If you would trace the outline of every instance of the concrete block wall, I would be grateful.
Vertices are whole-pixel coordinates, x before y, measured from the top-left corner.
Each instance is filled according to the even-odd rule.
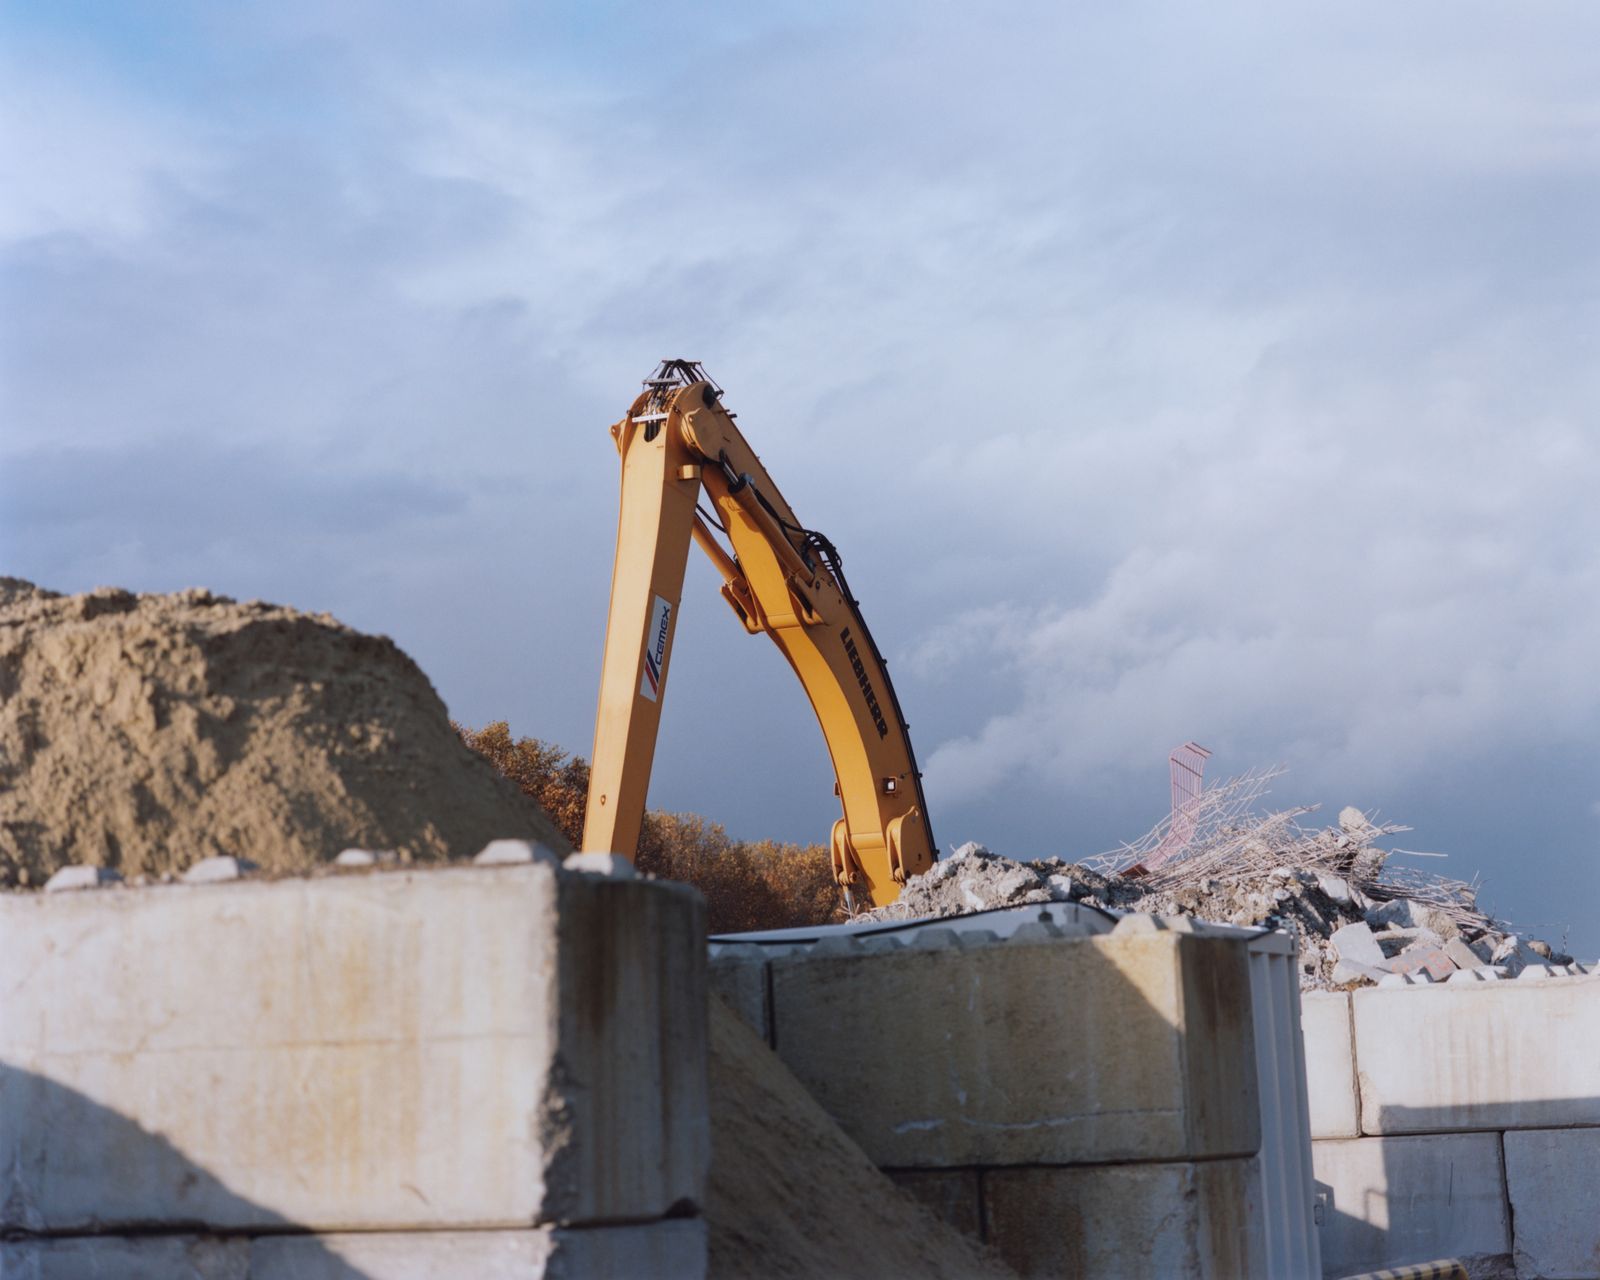
[[[1574,967],[1525,971],[1525,977],[1416,984],[1305,996],[1303,1021],[1316,1179],[1319,1185],[1324,1273],[1335,1276],[1451,1256],[1467,1256],[1476,1274],[1571,1280],[1600,1280],[1600,1191],[1595,1191],[1595,1171],[1600,1168],[1600,975]]]
[[[698,1221],[708,1162],[703,904],[686,886],[567,872],[551,859],[530,864],[0,898],[0,1276],[174,1275],[402,1280],[430,1273],[523,1277],[566,1274],[693,1275],[704,1269],[704,1233]]]
[[[1032,924],[1003,940],[983,932],[922,925],[907,946],[894,936],[831,937],[814,947],[718,947],[710,979],[875,1163],[948,1220],[985,1238],[1022,1276],[1263,1276],[1271,1274],[1262,1221],[1261,1125],[1248,951],[1243,938],[1132,926],[1113,933]]]

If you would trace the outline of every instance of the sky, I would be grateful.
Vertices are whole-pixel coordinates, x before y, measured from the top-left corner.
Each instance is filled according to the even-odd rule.
[[[0,8],[0,570],[57,590],[185,588],[280,601],[393,636],[427,671],[453,715],[589,752],[613,549],[618,464],[608,431],[660,357],[702,359],[791,505],[838,545],[913,729],[936,838],[1020,856],[1087,856],[1140,836],[1167,811],[1167,751],[1189,739],[1210,747],[1212,779],[1281,764],[1268,805],[1355,806],[1413,828],[1395,843],[1449,857],[1410,865],[1482,882],[1482,905],[1590,960],[1600,949],[1600,74],[1600,10],[1588,3],[1029,4],[709,5],[430,3],[157,4],[16,0]],[[694,561],[680,612],[651,804],[719,818],[737,836],[822,841],[837,812],[827,754],[803,693],[769,643],[745,635]]]

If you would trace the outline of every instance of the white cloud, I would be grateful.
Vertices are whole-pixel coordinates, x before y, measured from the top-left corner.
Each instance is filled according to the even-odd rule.
[[[169,191],[203,184],[215,159],[193,122],[189,123],[86,82],[70,83],[12,61],[6,63],[0,85],[0,245],[52,235],[76,236],[108,246],[121,246],[149,231],[161,216]]]
[[[124,81],[74,75],[67,59],[9,80],[4,267],[30,323],[8,338],[7,458],[71,447],[149,460],[199,439],[282,452],[271,507],[303,554],[273,587],[338,609],[337,590],[426,648],[440,688],[541,732],[584,746],[599,614],[549,625],[545,600],[602,601],[615,477],[604,426],[659,355],[704,357],[799,512],[838,540],[918,734],[934,807],[1003,844],[1075,778],[1081,805],[1130,796],[1185,737],[1218,745],[1221,770],[1285,758],[1312,789],[1435,778],[1452,764],[1554,740],[1600,743],[1589,653],[1600,617],[1595,426],[1600,407],[1600,178],[1591,61],[1598,11],[1420,4],[1384,9],[1142,5],[826,11],[719,23],[711,41],[669,40],[653,15],[558,14],[531,26],[500,5],[386,21],[305,5],[211,19],[241,93],[218,115],[176,116]],[[68,580],[198,563],[220,577],[263,573],[262,507],[156,484],[171,509],[142,515],[110,465],[82,468],[102,489],[61,495],[71,535],[32,529],[31,562]],[[802,837],[833,801],[789,794],[821,751],[778,664],[741,686],[750,732],[720,756],[692,715],[669,716],[658,775],[669,796],[748,829]],[[372,541],[360,580],[317,563],[328,495],[433,492],[467,494],[465,513]],[[454,635],[493,632],[511,592],[525,633],[493,641],[505,665],[536,663],[563,692],[534,696]],[[678,664],[679,707],[714,705],[740,634],[706,629],[707,667]],[[481,617],[445,620],[409,587],[420,565],[466,614],[486,583]],[[184,560],[184,513],[207,525],[206,558]],[[240,483],[251,468],[214,462],[195,483]]]

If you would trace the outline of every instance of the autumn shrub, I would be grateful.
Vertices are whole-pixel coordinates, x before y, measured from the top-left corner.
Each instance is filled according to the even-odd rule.
[[[718,933],[813,925],[839,918],[839,893],[833,881],[828,849],[821,845],[798,845],[765,840],[750,842],[733,840],[721,825],[698,815],[647,811],[634,860],[641,872],[695,884],[707,901],[709,931]],[[581,840],[589,777],[588,762],[535,738],[512,739],[507,722],[501,721],[476,730],[455,726],[464,743],[485,757],[543,808],[576,846]]]

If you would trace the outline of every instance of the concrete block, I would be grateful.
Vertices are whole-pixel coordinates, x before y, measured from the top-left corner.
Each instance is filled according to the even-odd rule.
[[[762,947],[750,944],[713,946],[708,975],[710,989],[724,1000],[738,1017],[760,1037],[770,1044],[771,1038],[769,999],[768,962]]]
[[[1536,982],[1452,980],[1432,987],[1361,990],[1352,995],[1363,1132],[1368,1134],[1600,1125],[1600,1088],[1596,1087],[1596,1062],[1600,1060],[1600,976],[1561,977]]]
[[[1509,1255],[1510,1243],[1498,1134],[1440,1134],[1426,1136],[1314,1141],[1313,1163],[1322,1205],[1321,1251],[1324,1274],[1334,1277],[1448,1257]]]
[[[597,1280],[601,1277],[625,1277],[629,1280],[701,1280],[707,1271],[706,1228],[700,1220],[678,1219],[638,1225],[480,1232],[368,1233],[306,1237],[263,1238],[253,1242],[249,1280],[433,1280],[443,1277],[469,1277],[473,1280]]]
[[[1236,1159],[1205,1162],[991,1170],[984,1174],[984,1209],[986,1240],[1021,1277],[1080,1277],[1084,1280],[1189,1277],[1198,1280],[1246,1280],[1267,1275],[1263,1237],[1259,1169],[1255,1159]]]
[[[822,948],[772,961],[773,1029],[777,1053],[874,1162],[885,1167],[941,1167],[1254,1155],[1261,1144],[1250,987],[1244,940],[1159,931],[946,950],[909,949],[883,954],[820,954]]]
[[[1596,1170],[1600,1168],[1600,1128],[1509,1131],[1503,1136],[1506,1176],[1514,1226],[1514,1254],[1518,1277],[1562,1277],[1585,1280],[1600,1277],[1600,1219],[1595,1182]]]
[[[217,1238],[190,1235],[65,1237],[0,1243],[0,1280],[89,1280],[90,1276],[119,1280],[436,1280],[440,1277],[470,1277],[474,1280],[589,1280],[607,1275],[642,1280],[693,1280],[706,1274],[706,1231],[699,1220],[670,1220],[651,1224],[573,1229],[545,1228],[500,1231],[368,1233]]]
[[[1350,996],[1346,993],[1302,992],[1301,1006],[1311,1138],[1359,1137],[1359,1114],[1350,1020]]]
[[[892,1181],[928,1207],[944,1221],[977,1240],[982,1238],[980,1171],[973,1169],[939,1170],[890,1170],[884,1171]]]
[[[702,1198],[707,1158],[704,906],[687,886],[571,875],[543,863],[90,894],[0,895],[6,964],[0,974],[0,1230],[64,1233],[163,1224],[231,1230],[492,1227],[654,1218]]]
[[[250,1240],[241,1237],[157,1236],[139,1237],[91,1236],[9,1240],[0,1237],[0,1280],[153,1280],[250,1280]],[[340,1280],[358,1280],[347,1272]]]

